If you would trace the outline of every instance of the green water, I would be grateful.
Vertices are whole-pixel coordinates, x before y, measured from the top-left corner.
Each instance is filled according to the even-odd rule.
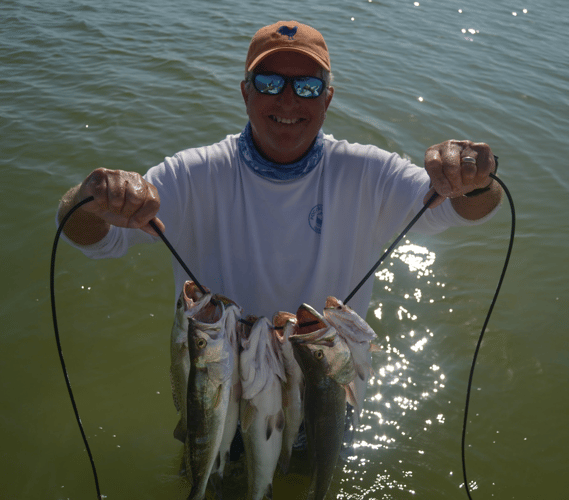
[[[567,133],[569,129],[568,7],[565,0],[519,3],[499,1],[372,1],[288,2],[278,7],[255,1],[175,1],[3,0],[0,27],[0,135],[2,270],[0,310],[1,408],[0,499],[96,499],[91,469],[69,401],[55,345],[49,299],[49,259],[55,230],[54,215],[59,197],[96,167],[119,168],[141,172],[181,149],[212,143],[243,128],[247,120],[239,89],[248,41],[256,29],[279,19],[298,19],[321,29],[330,47],[336,90],[324,131],[355,142],[371,143],[407,156],[420,165],[427,146],[452,138],[488,142],[500,159],[500,175],[512,192],[517,208],[517,236],[509,271],[483,343],[475,372],[467,438],[467,466],[474,499],[566,499],[568,488],[569,446],[567,386],[569,382],[567,268],[569,186]],[[504,261],[510,227],[507,205],[485,226],[452,230],[434,238],[410,236],[379,270],[367,318],[378,334],[383,351],[373,359],[377,375],[372,379],[354,451],[339,464],[329,498],[356,499],[466,498],[461,472],[460,445],[466,386],[474,349]],[[169,251],[162,244],[134,249],[118,261],[91,261],[62,243],[56,266],[57,303],[63,350],[81,417],[93,452],[103,494],[110,499],[184,499],[189,486],[177,474],[182,448],[171,436],[177,419],[170,395],[168,346],[174,297]],[[306,480],[299,465],[292,475],[276,478],[274,499],[302,498]],[[242,498],[237,487],[226,498]]]

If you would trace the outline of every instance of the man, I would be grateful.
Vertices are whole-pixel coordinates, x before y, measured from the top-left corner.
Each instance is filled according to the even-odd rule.
[[[423,204],[435,191],[439,196],[413,229],[428,234],[440,232],[448,227],[481,223],[493,213],[501,201],[501,189],[489,176],[497,167],[489,145],[467,141],[449,141],[427,148],[424,169],[376,147],[338,141],[321,131],[335,89],[329,85],[331,68],[328,50],[321,33],[296,21],[280,22],[260,29],[252,39],[246,59],[246,77],[240,86],[250,121],[242,132],[211,146],[185,150],[148,171],[144,178],[137,173],[97,169],[63,197],[59,212],[60,219],[77,202],[91,195],[96,198],[75,213],[65,227],[65,235],[87,255],[96,258],[122,256],[132,244],[158,240],[148,221],[155,221],[203,285],[236,301],[247,314],[270,317],[278,310],[294,311],[304,301],[321,310],[328,295],[345,298],[379,257],[386,242],[418,212]],[[361,315],[365,317],[373,285],[370,279],[349,304]],[[174,260],[176,298],[188,276]]]

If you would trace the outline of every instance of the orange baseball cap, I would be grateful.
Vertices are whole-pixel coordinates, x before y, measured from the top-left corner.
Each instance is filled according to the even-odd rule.
[[[266,57],[271,54],[280,51],[292,51],[304,54],[311,58],[319,64],[326,70],[330,71],[331,69],[328,49],[323,37],[317,30],[307,25],[299,23],[295,21],[280,21],[275,24],[263,27],[255,34],[251,40],[246,60],[246,70],[251,71]]]

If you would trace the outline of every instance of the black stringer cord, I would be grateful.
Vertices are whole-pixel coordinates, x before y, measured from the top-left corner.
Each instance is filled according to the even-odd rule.
[[[198,281],[171,244],[152,219],[149,224],[156,232],[166,245],[169,249],[178,262],[186,272],[199,289],[201,293],[205,295],[207,292]]]
[[[385,259],[400,241],[428,208],[439,194],[434,193],[417,214],[405,228],[381,257],[343,302],[345,304],[347,304],[355,294]]]
[[[465,449],[466,430],[472,383],[476,362],[485,331],[498,297],[499,292],[501,288],[510,259],[514,242],[516,221],[515,210],[513,199],[506,185],[495,175],[491,174],[491,177],[499,183],[508,197],[512,215],[510,240],[505,260],[500,278],[483,326],[475,349],[468,381],[464,414],[464,418],[461,444],[463,473],[465,488],[468,498],[472,499],[468,484],[466,472]]]
[[[70,210],[62,220],[57,230],[53,246],[51,258],[50,279],[50,289],[52,316],[57,347],[62,368],[70,399],[75,415],[90,461],[93,473],[98,500],[102,499],[95,464],[82,424],[74,398],[65,363],[62,351],[56,313],[55,296],[55,261],[57,246],[64,226],[72,214],[80,207],[94,199],[92,196],[81,201]]]

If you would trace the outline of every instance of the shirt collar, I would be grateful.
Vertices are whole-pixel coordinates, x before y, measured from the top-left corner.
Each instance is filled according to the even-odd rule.
[[[281,164],[272,162],[261,155],[254,144],[252,137],[252,129],[249,121],[241,133],[238,141],[240,155],[246,165],[258,175],[271,180],[282,181],[287,181],[294,180],[306,175],[313,170],[320,161],[323,155],[323,132],[320,130],[312,147],[301,159],[296,162],[288,164]]]

